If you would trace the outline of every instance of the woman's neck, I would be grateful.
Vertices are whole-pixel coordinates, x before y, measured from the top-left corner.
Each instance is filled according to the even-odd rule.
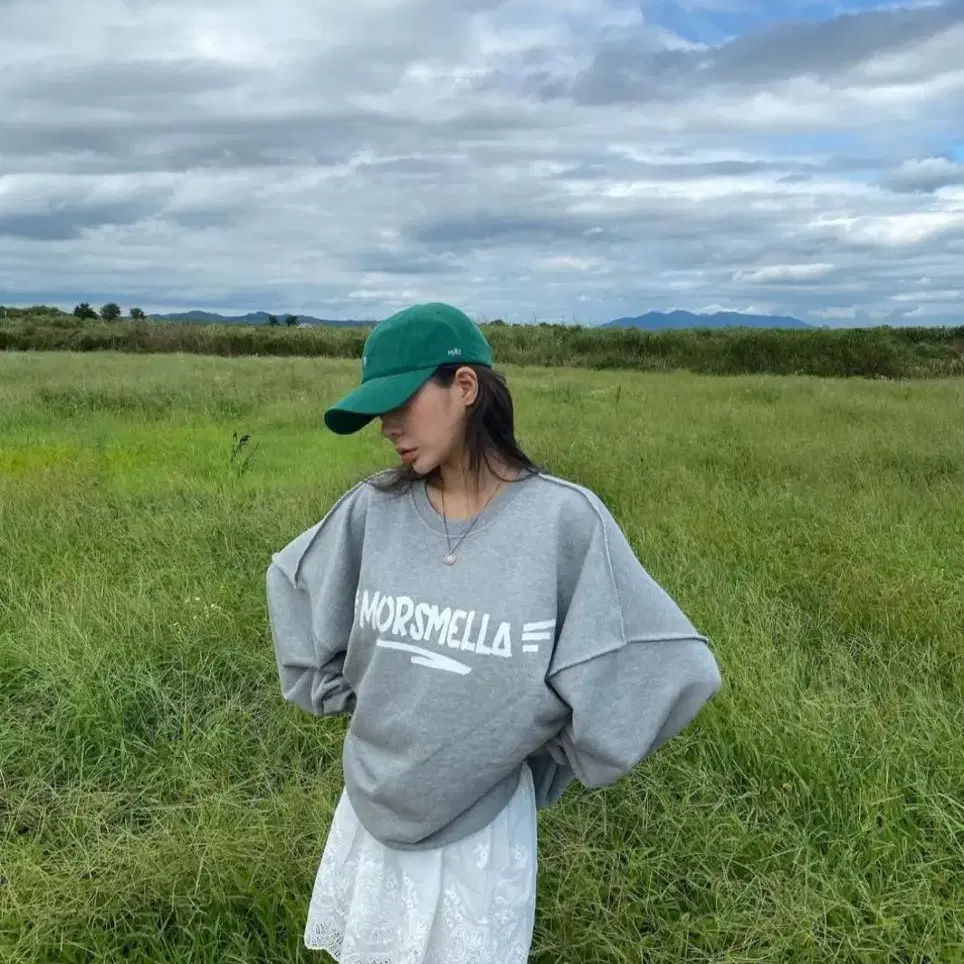
[[[429,494],[437,509],[442,510],[443,504],[446,517],[450,519],[465,519],[476,515],[497,493],[508,480],[512,479],[519,473],[490,456],[488,463],[483,458],[476,473],[470,472],[467,460],[443,463],[439,468],[439,477],[431,484]]]

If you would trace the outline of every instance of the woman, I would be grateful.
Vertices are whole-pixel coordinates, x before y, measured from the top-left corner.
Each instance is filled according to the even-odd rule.
[[[321,520],[274,554],[266,576],[269,613],[283,697],[315,715],[351,714],[342,757],[345,782],[316,876],[304,938],[306,946],[326,950],[342,964],[520,964],[528,959],[536,907],[536,810],[554,804],[573,779],[590,788],[609,786],[687,725],[722,684],[708,641],[644,569],[609,511],[591,490],[541,472],[515,442],[512,399],[480,328],[455,307],[436,303],[407,308],[375,326],[364,344],[361,384],[324,414],[332,432],[349,435],[377,418],[402,465],[351,487]]]

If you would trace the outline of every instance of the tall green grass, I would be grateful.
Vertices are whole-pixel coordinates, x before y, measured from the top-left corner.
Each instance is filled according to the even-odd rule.
[[[803,374],[840,377],[925,378],[964,375],[964,327],[823,329],[708,329],[653,332],[554,325],[491,325],[484,326],[500,364],[575,367],[595,369],[686,370],[702,374]],[[320,326],[300,328],[229,324],[191,324],[147,321],[89,322],[63,314],[19,312],[0,319],[0,349],[93,351],[104,350],[146,353],[179,352],[236,356],[249,355],[360,358],[368,327]]]
[[[964,380],[888,381],[583,371],[510,367],[523,445],[550,470],[596,489],[621,521],[645,565],[712,639],[725,687],[688,730],[621,783],[598,793],[573,789],[540,821],[540,889],[533,962],[951,962],[964,960],[964,499]],[[342,489],[389,457],[374,428],[344,440],[322,431],[321,412],[356,379],[356,362],[313,359],[9,352],[0,356],[0,954],[3,964],[153,962],[169,964],[322,960],[300,945],[308,899],[340,784],[342,721],[314,719],[281,700],[265,611],[264,572],[272,552],[321,517]]]

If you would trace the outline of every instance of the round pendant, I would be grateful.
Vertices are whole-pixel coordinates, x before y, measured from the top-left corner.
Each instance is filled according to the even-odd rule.
[[[456,556],[452,553],[448,553],[444,558],[445,564],[450,566],[455,564],[456,560]]]

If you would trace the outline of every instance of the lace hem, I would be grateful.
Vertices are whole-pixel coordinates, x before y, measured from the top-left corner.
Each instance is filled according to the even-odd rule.
[[[381,845],[360,825],[345,793],[339,801],[314,885],[304,937],[305,947],[326,952],[341,964],[524,964],[528,960],[535,914],[537,864],[536,845],[536,809],[531,773],[526,769],[514,798],[488,827],[456,843],[428,851],[395,851]]]

